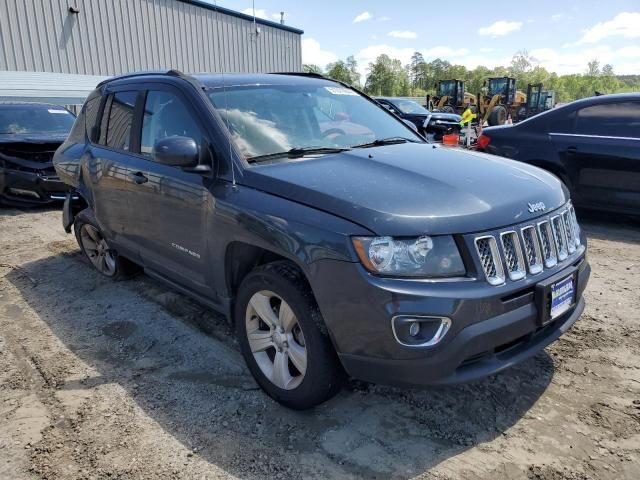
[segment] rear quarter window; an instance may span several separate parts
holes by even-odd
[[[586,107],[579,110],[576,123],[576,133],[587,135],[640,138],[640,102],[617,102],[615,103],[608,103]]]

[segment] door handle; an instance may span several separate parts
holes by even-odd
[[[141,172],[131,172],[127,175],[137,184],[143,184],[147,182],[148,182],[148,178]]]
[[[577,147],[573,146],[568,146],[566,150],[567,154],[573,154],[577,153],[578,150]]]

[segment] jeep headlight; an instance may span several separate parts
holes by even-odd
[[[460,276],[465,274],[465,269],[456,244],[451,236],[421,236],[416,238],[402,239],[385,236],[386,237],[352,237],[353,243],[360,260],[367,270],[373,273],[392,276],[419,277],[445,277]]]

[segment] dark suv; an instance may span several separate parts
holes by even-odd
[[[254,377],[269,395],[292,408],[309,408],[335,394],[345,373],[364,380],[397,385],[438,384],[467,381],[497,372],[531,356],[555,340],[575,322],[584,308],[583,292],[590,273],[585,246],[567,191],[556,177],[540,169],[501,158],[429,144],[393,114],[346,85],[315,76],[290,74],[188,76],[174,72],[123,76],[100,84],[87,100],[67,141],[57,151],[54,162],[58,173],[80,195],[64,204],[63,224],[69,233],[72,225],[81,248],[94,266],[107,277],[122,278],[139,269],[225,314],[234,323],[241,350]]]

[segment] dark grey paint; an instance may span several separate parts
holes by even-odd
[[[118,88],[156,88],[169,86],[180,90],[199,120],[212,149],[211,173],[197,174],[153,162],[143,155],[119,153],[84,141],[68,141],[57,151],[55,163],[60,175],[81,193],[115,249],[144,266],[147,273],[229,315],[238,281],[261,257],[290,259],[303,271],[315,296],[335,346],[348,372],[362,378],[391,383],[394,378],[376,375],[372,369],[382,361],[395,362],[420,361],[414,365],[438,365],[439,378],[457,382],[454,373],[474,342],[472,325],[482,325],[482,345],[500,345],[536,328],[531,290],[537,282],[569,267],[565,264],[522,281],[492,287],[479,277],[480,266],[472,253],[473,232],[484,232],[533,219],[526,206],[530,202],[545,202],[548,212],[564,204],[568,198],[558,179],[537,168],[483,154],[444,149],[427,143],[391,145],[249,167],[223,133],[221,120],[206,99],[202,86],[192,80],[162,75],[108,81],[96,94]],[[382,235],[406,236],[453,233],[468,271],[465,277],[457,281],[385,278],[369,274],[361,265],[351,243],[351,236]],[[454,326],[444,342],[435,349],[407,349],[393,340],[390,318],[395,314],[426,313],[451,317]],[[323,80],[288,76],[225,76],[228,82],[327,82]],[[414,367],[412,375],[397,378],[404,383],[438,382],[438,375],[419,375]],[[578,259],[581,291],[589,276],[588,262]],[[545,342],[533,342],[523,350],[529,356],[544,346]],[[546,339],[556,339],[563,325],[555,324]],[[221,77],[201,77],[206,86],[219,84]],[[149,181],[137,184],[129,173],[144,175]],[[494,370],[514,362],[513,358],[496,362]],[[474,376],[490,373],[491,369],[478,367]],[[71,202],[64,218],[73,218]],[[449,342],[457,342],[455,353],[448,349]],[[490,330],[495,321],[504,326]],[[570,323],[580,314],[576,309]]]

